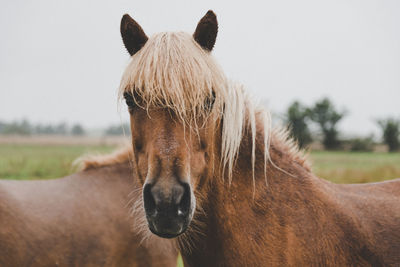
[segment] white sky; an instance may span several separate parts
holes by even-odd
[[[0,20],[0,121],[27,118],[36,123],[79,122],[88,127],[103,127],[127,119],[125,108],[118,112],[116,94],[120,78],[129,58],[120,38],[119,26],[122,15],[128,13],[141,24],[147,35],[162,31],[173,31],[180,30],[193,32],[198,21],[210,8],[217,13],[220,27],[214,55],[230,77],[244,84],[274,112],[281,112],[296,98],[306,104],[311,104],[325,95],[332,98],[338,108],[346,108],[349,113],[339,127],[347,134],[366,134],[377,131],[373,118],[400,115],[400,1],[372,0],[300,1],[296,0],[278,1],[129,1],[84,1],[80,0],[58,1],[8,1],[1,2]]]

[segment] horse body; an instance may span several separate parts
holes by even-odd
[[[130,217],[129,201],[140,197],[140,193],[136,189],[138,184],[132,184],[132,168],[127,160],[126,162],[92,169],[77,173],[67,177],[52,180],[24,181],[0,180],[0,266],[176,266],[177,253],[165,241],[158,244],[140,243],[143,237],[135,227]]]
[[[271,160],[288,174],[270,165],[267,170],[267,185],[264,176],[263,169],[260,165],[256,170],[256,191],[253,199],[253,187],[248,186],[251,180],[249,163],[250,151],[246,151],[244,144],[239,157],[231,186],[219,177],[210,181],[210,185],[201,194],[207,195],[202,204],[204,217],[201,212],[195,220],[201,221],[202,236],[190,232],[179,238],[191,240],[182,244],[193,244],[192,249],[180,248],[186,266],[394,266],[400,262],[400,179],[382,183],[351,185],[337,185],[315,177],[308,168],[290,154],[280,142],[272,138],[271,145]],[[257,151],[258,159],[262,160],[262,151]]]

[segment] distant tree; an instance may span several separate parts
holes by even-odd
[[[52,135],[56,134],[59,135],[66,135],[70,133],[72,134],[72,128],[70,132],[68,125],[63,122],[55,125],[49,124],[45,125],[41,124],[32,124],[27,120],[25,119],[21,121],[14,121],[10,123],[6,122],[0,122],[0,134],[7,134],[28,135],[33,134],[33,135],[37,134],[41,135]],[[81,130],[84,132],[83,128],[79,125],[74,125],[78,127],[74,131],[75,134],[82,134]]]
[[[309,115],[307,108],[297,101],[294,101],[288,108],[286,112],[286,122],[288,125],[292,136],[298,143],[299,147],[303,148],[307,145],[312,142],[312,139],[310,131],[308,127],[307,122]]]
[[[54,130],[55,134],[62,135],[66,135],[68,132],[68,128],[66,123],[64,122],[63,122],[59,124],[54,127]]]
[[[27,135],[30,135],[32,132],[32,127],[30,123],[26,120],[25,119],[20,122],[16,121],[15,121],[11,123],[8,123],[4,125],[3,124],[3,128],[2,133],[5,134]]]
[[[75,136],[80,136],[85,134],[85,132],[83,128],[80,124],[77,124],[73,125],[71,130],[71,134]]]
[[[372,136],[361,138],[363,137],[354,138],[349,140],[348,142],[350,146],[350,151],[356,151],[354,152],[361,151],[368,152],[373,151],[374,147],[374,145],[373,136],[371,135]]]
[[[39,125],[36,125],[34,130],[35,134],[40,134],[51,135],[56,134],[55,126],[54,128],[51,124],[45,125],[37,124]]]
[[[106,135],[130,135],[130,125],[127,123],[123,123],[125,124],[116,125],[112,125],[107,128],[104,133]]]
[[[377,122],[381,129],[383,133],[382,134],[384,143],[388,145],[389,149],[390,152],[394,152],[400,148],[400,142],[399,138],[400,134],[400,120],[397,120],[393,118],[388,118],[386,119],[382,119],[377,121]]]
[[[338,134],[337,125],[340,120],[345,116],[345,112],[337,112],[333,104],[328,98],[324,98],[316,103],[309,111],[309,115],[312,120],[319,125],[321,131],[323,135],[323,144],[326,149],[338,149],[340,146],[340,142],[338,138]]]
[[[34,133],[37,134],[43,134],[43,128],[44,128],[41,124],[37,124],[34,128]]]
[[[5,126],[6,128],[6,123],[0,121],[0,134],[3,133]]]
[[[39,134],[54,135],[54,134],[59,135],[64,135],[68,134],[68,128],[67,124],[63,122],[56,125],[50,125],[52,124],[45,125],[37,124],[34,128],[34,132],[35,134]]]

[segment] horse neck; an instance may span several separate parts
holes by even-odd
[[[302,209],[301,203],[307,202],[307,197],[312,197],[313,185],[313,180],[315,180],[302,160],[294,154],[286,143],[281,141],[277,134],[272,135],[270,150],[271,163],[267,164],[266,182],[264,170],[264,161],[263,140],[261,133],[257,135],[255,175],[254,185],[252,178],[251,151],[251,134],[247,134],[243,139],[236,164],[233,173],[232,182],[229,186],[227,176],[224,180],[220,175],[213,178],[203,195],[206,196],[202,202],[202,208],[205,215],[200,212],[195,220],[202,234],[193,233],[192,239],[189,243],[194,245],[190,252],[186,249],[181,250],[184,260],[188,266],[261,266],[268,262],[284,263],[282,258],[287,247],[285,233],[286,215],[282,211],[282,207],[290,209]]]

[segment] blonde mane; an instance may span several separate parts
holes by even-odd
[[[184,123],[195,130],[201,127],[197,123],[199,118],[218,121],[223,120],[222,137],[222,152],[221,158],[224,168],[227,167],[230,182],[233,167],[245,129],[250,128],[252,135],[252,164],[254,169],[255,157],[256,113],[261,115],[265,146],[265,161],[269,158],[268,152],[270,127],[269,113],[257,108],[246,93],[242,85],[228,80],[221,69],[210,54],[199,46],[192,36],[186,33],[180,32],[176,33],[157,33],[149,39],[141,50],[134,54],[122,77],[119,91],[120,99],[124,92],[130,92],[134,96],[140,97],[140,105],[146,109],[157,106],[171,109]],[[214,101],[211,113],[207,107],[207,100],[212,97]]]
[[[124,92],[131,92],[133,96],[139,96],[142,107],[147,109],[156,106],[168,108],[174,111],[181,120],[191,128],[198,129],[197,120],[201,117],[211,120],[223,120],[222,129],[222,142],[221,161],[228,171],[229,182],[231,182],[233,168],[245,130],[251,132],[252,144],[252,166],[254,171],[255,160],[256,132],[261,132],[264,136],[264,165],[270,159],[269,152],[271,138],[293,158],[307,169],[309,168],[306,158],[284,129],[272,131],[269,112],[258,106],[254,102],[248,95],[243,85],[229,81],[211,55],[199,46],[189,34],[181,32],[177,33],[160,33],[153,36],[148,40],[144,47],[133,56],[122,77],[119,92],[120,99]],[[127,147],[108,155],[85,155],[74,162],[83,170],[131,161],[133,156],[132,146]],[[207,108],[206,104],[209,97],[215,97],[211,113]],[[278,168],[274,163],[269,163]],[[256,129],[256,123],[260,128]]]

